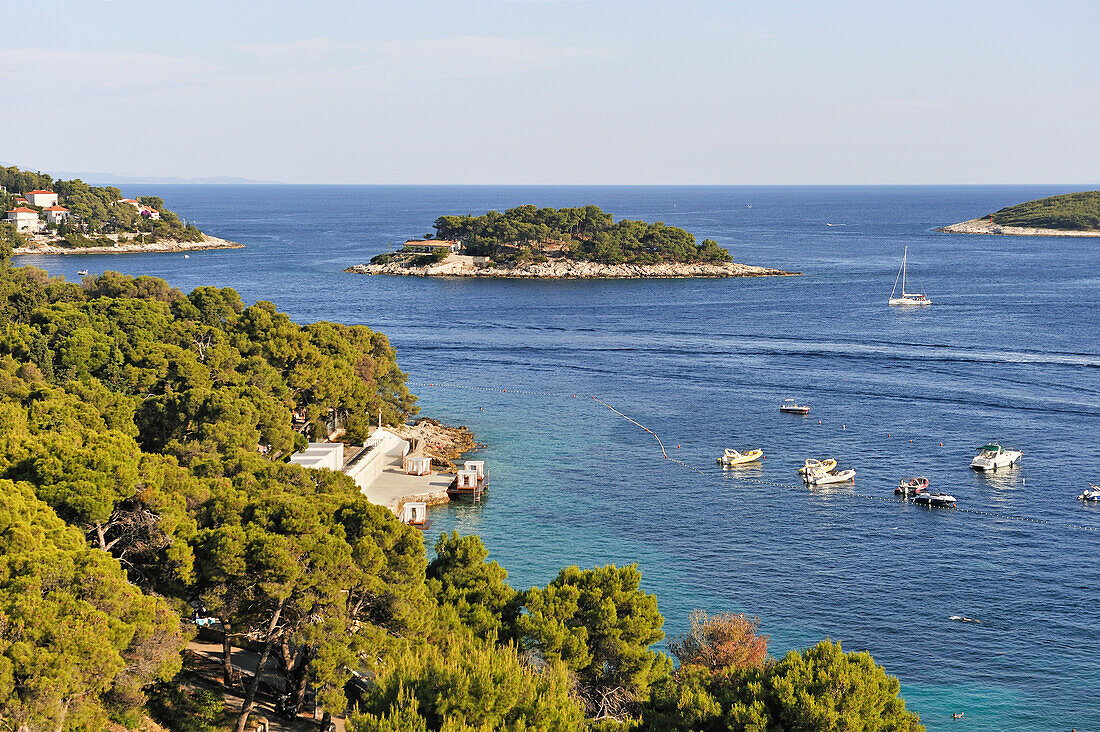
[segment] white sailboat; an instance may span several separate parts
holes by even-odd
[[[906,292],[906,277],[907,245],[904,251],[902,264],[889,299],[889,305],[916,305],[921,306],[926,305],[930,305],[932,301],[924,293],[916,294]],[[901,297],[895,297],[899,279],[901,283]]]

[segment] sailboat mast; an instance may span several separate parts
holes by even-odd
[[[905,283],[906,273],[907,247],[906,245],[903,254],[902,277],[902,297],[905,297],[906,289]]]

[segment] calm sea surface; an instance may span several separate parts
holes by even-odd
[[[1089,482],[1100,482],[1100,240],[948,236],[933,229],[1026,200],[1069,191],[1058,187],[746,187],[716,188],[144,186],[125,193],[162,195],[170,207],[211,233],[247,244],[245,250],[173,254],[21,258],[74,280],[79,268],[161,276],[185,291],[199,285],[233,286],[248,300],[271,300],[301,323],[326,319],[366,324],[389,335],[412,382],[485,386],[498,391],[416,386],[423,414],[475,429],[492,473],[492,495],[483,506],[434,508],[435,529],[479,533],[519,589],[549,581],[564,564],[639,563],[647,589],[658,594],[668,633],[681,633],[692,608],[757,613],[777,655],[828,636],[851,650],[867,650],[902,682],[904,696],[931,730],[1100,730],[1100,508],[1074,499]],[[618,216],[664,221],[727,245],[737,261],[805,272],[802,277],[716,280],[579,282],[463,281],[353,275],[340,270],[430,230],[436,215],[501,209],[525,203],[556,207],[595,203]],[[811,491],[797,487],[796,467],[808,456],[832,456],[858,471],[856,485]],[[891,498],[899,477],[923,474],[973,512],[923,509]],[[987,477],[967,468],[974,447],[991,438],[1025,451],[1021,466]],[[936,304],[910,311],[885,305],[907,244],[911,275]],[[763,466],[722,472],[714,460],[725,446],[766,450]],[[674,456],[702,473],[664,459],[654,438],[589,398],[594,394],[655,431]],[[789,396],[812,404],[809,418],[780,414],[777,405]],[[980,624],[952,622],[951,615],[980,619]]]

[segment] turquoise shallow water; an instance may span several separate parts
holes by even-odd
[[[1048,187],[782,188],[482,188],[157,186],[125,193],[154,193],[213,233],[246,243],[246,250],[175,255],[37,258],[32,262],[71,277],[82,267],[159,275],[185,290],[200,284],[234,285],[246,299],[270,299],[301,322],[325,319],[368,324],[390,335],[413,382],[482,385],[509,392],[416,386],[425,415],[471,426],[487,446],[493,495],[481,508],[454,506],[434,510],[435,529],[480,533],[518,588],[545,583],[565,564],[638,563],[672,633],[682,632],[691,608],[758,613],[776,654],[828,636],[869,652],[903,683],[903,693],[931,730],[1100,730],[1094,692],[1100,673],[1097,600],[1100,583],[1100,509],[1074,500],[1088,481],[1100,482],[1100,241],[946,236],[933,227],[1067,189]],[[716,239],[742,261],[804,271],[799,278],[601,282],[431,281],[343,274],[340,269],[426,230],[438,213],[475,212],[529,202],[557,206],[595,202],[618,215],[665,221]],[[824,453],[859,471],[855,487],[813,491],[788,487],[802,458]],[[977,513],[933,511],[888,500],[900,476],[921,473]],[[910,246],[911,273],[936,302],[931,308],[905,312],[885,305],[905,244]],[[971,448],[992,437],[1025,451],[1021,466],[990,478],[968,470]],[[768,456],[761,467],[722,472],[713,461],[725,446],[762,447]],[[663,459],[654,438],[586,397],[594,394],[658,432],[674,456],[702,473]],[[777,412],[784,397],[799,397],[814,406],[808,419]],[[982,624],[952,623],[952,614],[978,618]]]

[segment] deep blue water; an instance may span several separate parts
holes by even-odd
[[[476,430],[492,473],[492,496],[481,508],[445,507],[433,511],[436,529],[480,533],[519,589],[546,582],[567,564],[639,563],[646,588],[658,594],[668,633],[682,633],[691,608],[759,614],[776,655],[829,636],[849,650],[867,650],[903,683],[903,694],[930,730],[1100,730],[1096,690],[1100,675],[1100,509],[1074,500],[1087,483],[1100,481],[1100,240],[946,236],[933,229],[1025,200],[1068,191],[1060,187],[833,187],[633,188],[144,186],[127,194],[155,194],[205,230],[247,244],[245,250],[176,254],[22,258],[72,279],[80,268],[162,276],[185,291],[198,285],[234,286],[246,300],[270,299],[300,322],[328,319],[369,325],[389,335],[412,382],[506,387],[509,392],[416,387],[424,414]],[[571,282],[425,280],[344,274],[340,270],[430,229],[434,216],[522,205],[599,205],[619,216],[665,221],[727,245],[737,261],[803,271],[802,277],[716,280]],[[760,483],[795,484],[797,464],[811,456],[831,455],[858,471],[856,486],[816,491]],[[923,473],[974,513],[924,509],[887,499],[899,477]],[[1026,452],[1021,466],[989,478],[967,469],[974,445],[995,438]],[[904,310],[885,305],[906,244],[911,274],[936,302],[930,309]],[[764,448],[763,466],[724,473],[713,462],[724,446]],[[584,396],[594,394],[653,429],[677,458],[702,470],[698,474],[662,458],[654,438]],[[814,406],[808,418],[780,414],[776,407],[787,396]],[[982,624],[952,623],[952,614],[979,618]]]

